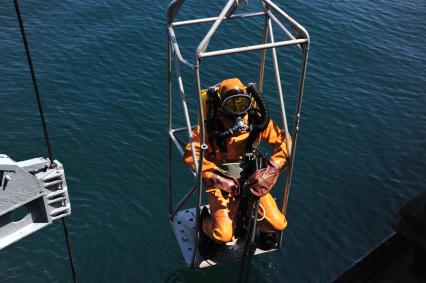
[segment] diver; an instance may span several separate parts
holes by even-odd
[[[230,78],[207,89],[206,142],[208,146],[203,163],[202,174],[208,196],[208,202],[210,206],[210,214],[205,206],[201,214],[200,253],[206,258],[210,258],[213,254],[213,247],[229,242],[239,237],[238,232],[238,220],[239,210],[243,205],[243,195],[248,193],[260,198],[258,213],[261,220],[258,224],[260,231],[260,247],[264,249],[271,249],[277,246],[277,232],[282,231],[286,228],[287,222],[285,217],[278,208],[276,203],[270,192],[276,182],[281,171],[286,170],[287,152],[285,133],[270,119],[268,109],[262,97],[258,92],[254,84],[245,85],[237,78]],[[259,152],[258,147],[261,140],[272,146],[273,152],[269,158],[263,160],[263,166],[247,174],[244,169],[245,156],[253,152]],[[199,125],[193,132],[197,160],[199,158],[200,144],[200,130]],[[194,164],[189,143],[183,158],[184,162],[194,170]]]

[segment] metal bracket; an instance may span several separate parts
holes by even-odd
[[[68,191],[63,167],[61,163],[55,160],[56,166],[52,166],[51,162],[45,158],[36,158],[20,162],[16,162],[4,154],[0,154],[0,250],[34,232],[50,224],[55,220],[66,216],[71,213],[71,208],[69,200]]]

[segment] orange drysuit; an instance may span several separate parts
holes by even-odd
[[[206,190],[210,207],[211,217],[204,219],[202,229],[211,239],[219,243],[225,243],[232,240],[235,229],[239,198],[236,196],[230,196],[219,188],[213,187],[207,187]],[[234,162],[242,160],[245,152],[245,147],[249,132],[243,131],[234,136],[228,137],[226,141],[227,145],[227,152],[220,152],[219,148],[208,143],[208,136],[206,136],[206,142],[209,147],[205,154],[202,170],[204,180],[209,184],[208,179],[214,171],[220,171],[220,164],[227,162]],[[284,230],[287,225],[287,222],[270,193],[260,198],[259,216],[263,219],[260,225],[262,232],[274,232]],[[261,133],[254,144],[257,145],[263,140],[273,147],[273,153],[270,158],[280,169],[285,165],[287,157],[287,151],[285,135],[271,119],[266,129]],[[199,159],[200,145],[200,126],[193,130],[193,135],[197,160]],[[190,146],[188,143],[183,158],[185,163],[194,170],[194,164]],[[218,117],[225,127],[232,127],[232,121],[229,121],[221,109],[218,109]],[[247,114],[244,118],[245,122],[249,119]]]

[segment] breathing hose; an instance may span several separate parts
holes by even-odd
[[[254,84],[249,84],[247,88],[247,92],[252,95],[253,99],[255,100],[259,108],[261,117],[258,122],[253,123],[251,132],[247,140],[245,148],[245,152],[252,152],[252,146],[254,142],[257,138],[260,133],[266,129],[269,123],[270,119],[269,110],[263,98],[256,89]]]

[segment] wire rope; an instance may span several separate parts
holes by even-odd
[[[33,85],[36,97],[39,112],[42,125],[50,163],[51,168],[53,168],[57,165],[54,162],[53,155],[48,133],[47,126],[45,119],[44,111],[39,91],[34,69],[26,35],[24,25],[19,6],[18,0],[13,0],[20,29],[24,45],[30,71]],[[68,254],[72,275],[73,282],[76,283],[76,274],[72,256],[72,252],[69,234],[65,219],[62,217],[62,222],[65,236]]]
[[[244,249],[243,256],[241,263],[239,277],[238,282],[243,283],[247,282],[250,271],[250,265],[252,257],[254,254],[256,249],[254,245],[256,230],[256,224],[258,215],[258,211],[260,202],[258,197],[253,197],[253,202],[255,202],[251,204],[252,207],[250,223],[248,227],[246,232]]]

